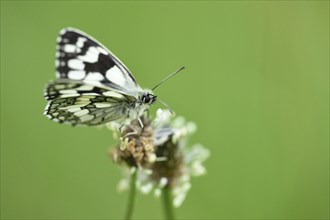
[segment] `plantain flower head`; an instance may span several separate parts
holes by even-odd
[[[166,110],[158,109],[155,117],[152,121],[148,116],[144,115],[141,119],[143,126],[143,130],[138,120],[134,120],[128,125],[123,126],[121,134],[120,142],[115,149],[111,149],[110,154],[114,162],[123,165],[123,176],[118,185],[118,191],[128,190],[130,173],[137,169],[137,180],[136,185],[139,191],[145,194],[152,192],[157,196],[160,196],[163,188],[168,187],[172,188],[173,205],[178,208],[182,203],[191,187],[190,180],[192,176],[200,176],[205,174],[206,170],[202,163],[209,157],[209,151],[200,144],[196,144],[188,148],[188,139],[197,129],[196,123],[188,122],[182,117],[178,117],[172,118],[171,113]]]

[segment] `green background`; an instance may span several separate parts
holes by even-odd
[[[206,163],[208,175],[192,180],[193,187],[182,207],[176,210],[178,218],[250,219],[327,219],[329,215],[329,95],[329,1],[185,1],[175,2],[127,1],[123,2],[89,1],[56,2],[28,1],[1,1],[1,219],[18,218],[47,219],[54,218],[106,218],[111,219],[122,218],[126,206],[127,194],[116,192],[116,185],[121,176],[119,168],[107,156],[107,149],[116,142],[108,129],[72,127],[51,122],[41,114],[47,102],[43,99],[44,84],[55,78],[54,69],[55,40],[60,29],[69,26],[78,28],[92,35],[109,48],[128,66],[141,86],[150,88],[178,67],[186,64],[186,70],[156,90],[156,94],[176,111],[177,115],[182,115],[198,124],[198,130],[190,142],[200,142],[210,149],[212,155]],[[134,218],[162,218],[162,207],[159,199],[138,194]],[[158,104],[152,107],[152,112],[162,105]]]

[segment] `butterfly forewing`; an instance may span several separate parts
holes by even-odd
[[[48,84],[45,90],[45,98],[49,101],[44,113],[48,118],[61,123],[65,122],[74,125],[80,124],[89,125],[97,125],[112,121],[128,118],[130,109],[132,109],[138,97],[142,90],[138,85],[128,69],[106,48],[91,37],[82,32],[72,28],[66,28],[61,31],[57,40],[56,63],[56,69],[57,79],[53,82]]]
[[[128,69],[108,49],[86,34],[73,28],[67,28],[62,30],[61,30],[57,40],[56,63],[56,69],[58,78],[76,80],[95,85],[103,85],[110,88],[129,95],[134,95],[138,92],[139,88],[134,78]]]

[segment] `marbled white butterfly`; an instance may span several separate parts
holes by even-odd
[[[98,125],[113,121],[123,122],[136,119],[156,101],[156,97],[151,90],[143,89],[139,86],[127,67],[104,46],[88,35],[74,28],[66,28],[61,30],[57,39],[56,58],[56,73],[57,79],[46,86],[44,95],[48,102],[44,112],[45,116],[54,121],[61,123],[67,123],[73,125]],[[171,76],[175,74],[183,68],[181,68],[161,82],[156,87]]]

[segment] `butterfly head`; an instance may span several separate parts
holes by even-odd
[[[158,96],[156,96],[149,91],[145,93],[141,96],[141,100],[143,104],[149,104],[149,105],[155,102],[157,97]]]

